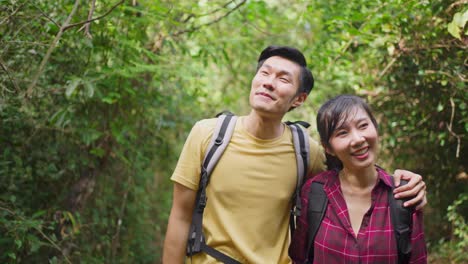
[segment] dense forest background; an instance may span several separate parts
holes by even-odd
[[[467,167],[468,148],[467,33],[468,1],[416,0],[313,0],[309,1],[203,0],[194,1],[114,0],[0,0],[0,263],[159,263],[171,199],[172,185],[169,179],[187,134],[196,120],[213,116],[222,110],[229,109],[239,114],[246,114],[248,110],[247,96],[259,52],[269,44],[290,45],[303,50],[316,79],[316,85],[305,105],[288,114],[287,119],[301,119],[314,123],[316,110],[327,99],[340,93],[351,93],[366,97],[378,114],[383,144],[380,162],[388,169],[405,168],[423,175],[428,187],[429,204],[425,209],[425,225],[431,263],[467,263],[468,237],[468,183]],[[316,136],[313,126],[309,132]]]

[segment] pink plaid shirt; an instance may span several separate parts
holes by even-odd
[[[337,171],[326,171],[307,181],[301,191],[302,209],[297,228],[294,234],[289,251],[294,263],[304,263],[308,255],[306,251],[308,232],[307,214],[308,202],[308,192],[313,181],[324,183],[324,189],[329,201],[326,212],[314,242],[314,263],[345,263],[349,264],[354,263],[364,264],[377,263],[381,264],[388,263],[397,263],[398,257],[395,235],[391,222],[388,198],[388,190],[392,185],[392,179],[384,170],[377,169],[379,177],[377,182],[371,193],[371,207],[365,215],[356,238],[350,222],[347,206],[340,187],[340,183]],[[416,211],[413,215],[413,225],[411,237],[412,251],[410,263],[427,263],[427,254],[424,237],[422,211]]]

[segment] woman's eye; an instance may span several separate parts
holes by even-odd
[[[364,123],[360,125],[360,128],[364,129],[368,127],[368,123]]]
[[[347,132],[342,130],[343,131],[338,131],[336,134],[336,136],[341,136],[346,135]]]

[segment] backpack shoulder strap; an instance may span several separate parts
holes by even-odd
[[[187,255],[191,256],[202,251],[223,262],[226,263],[238,264],[239,262],[219,251],[205,244],[202,227],[204,209],[207,201],[206,192],[206,188],[209,182],[210,176],[213,170],[229,143],[233,133],[237,119],[237,116],[229,112],[223,112],[217,115],[218,119],[216,126],[209,145],[205,152],[205,156],[201,168],[201,172],[199,186],[197,193],[188,240],[187,245]]]
[[[300,195],[300,191],[303,181],[306,176],[308,172],[310,160],[310,150],[309,137],[308,135],[301,126],[307,127],[310,125],[304,121],[290,122],[289,121],[284,123],[290,127],[292,133],[293,143],[296,157],[297,169],[297,181],[295,191],[293,195],[293,212],[294,216],[299,216],[301,209]],[[294,223],[291,227],[293,232],[295,228]]]
[[[399,199],[398,200],[394,198],[393,191],[394,188],[390,188],[388,192],[388,196],[390,211],[390,215],[395,234],[396,242],[397,240],[398,258],[398,264],[404,264],[409,263],[410,258],[411,254],[411,241],[412,219],[412,215],[414,211],[414,208],[403,207],[403,204],[405,200]],[[400,186],[407,184],[408,182],[402,179]]]
[[[202,170],[205,170],[209,178],[215,166],[229,143],[235,128],[237,117],[233,114],[229,112],[224,112],[218,115],[217,114],[218,119],[211,141],[207,148],[202,166]]]
[[[312,263],[314,258],[313,246],[315,238],[324,216],[327,208],[328,199],[324,189],[324,184],[319,182],[312,182],[309,190],[307,199],[308,199],[307,217],[308,221],[308,230],[307,247],[307,251],[308,255],[306,263]]]

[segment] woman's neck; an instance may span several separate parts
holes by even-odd
[[[273,139],[278,137],[282,135],[284,131],[284,126],[281,121],[281,118],[275,118],[262,116],[255,112],[256,111],[251,111],[249,115],[247,115],[245,119],[243,124],[245,128],[249,133],[257,138],[264,139]]]
[[[349,187],[353,189],[367,189],[374,186],[378,178],[378,174],[374,166],[369,167],[364,169],[358,170],[352,170],[345,168],[341,169],[339,176],[341,184]]]

